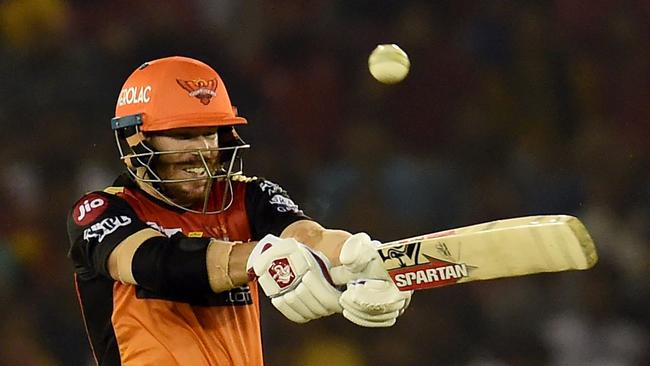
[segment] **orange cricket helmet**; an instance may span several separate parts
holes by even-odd
[[[186,57],[174,56],[146,62],[135,70],[128,78],[121,89],[116,105],[112,129],[117,129],[128,119],[123,117],[139,115],[140,131],[145,132],[161,131],[183,127],[227,126],[246,124],[246,119],[236,115],[223,81],[215,70],[203,62]]]
[[[224,84],[217,72],[205,63],[186,57],[175,56],[159,59],[144,63],[129,76],[121,89],[111,123],[121,160],[125,163],[128,172],[142,187],[155,196],[172,205],[191,212],[211,214],[222,212],[231,206],[233,199],[231,178],[243,174],[240,150],[250,148],[239,136],[233,126],[247,123],[246,119],[236,116],[236,109],[232,106]],[[146,133],[189,127],[216,127],[219,138],[219,147],[212,149],[198,149],[178,151],[156,151],[147,142]],[[200,155],[206,175],[199,177],[173,180],[163,179],[157,174],[154,164],[159,155],[166,154],[188,153]],[[197,210],[178,205],[171,198],[166,196],[162,189],[164,184],[172,184],[198,180],[205,181],[206,186],[203,209]],[[208,198],[212,192],[210,188],[214,180],[225,181],[221,208],[217,210],[208,210]],[[215,169],[207,164],[203,154],[219,152],[219,166]]]

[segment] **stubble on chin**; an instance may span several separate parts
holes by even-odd
[[[167,184],[163,186],[162,193],[169,197],[173,202],[181,206],[188,208],[197,204],[203,203],[205,191],[205,182],[201,182],[201,184],[195,183],[185,183]]]

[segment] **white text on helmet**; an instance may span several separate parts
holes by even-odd
[[[148,103],[150,100],[150,96],[149,94],[152,89],[153,88],[149,85],[145,86],[137,87],[131,87],[122,89],[119,95],[118,102],[118,106],[141,103]]]

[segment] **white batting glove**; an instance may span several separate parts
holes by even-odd
[[[339,255],[339,259],[342,265],[343,270],[347,272],[347,276],[353,276],[348,281],[356,279],[384,279],[389,280],[390,278],[376,249],[381,243],[377,240],[373,240],[365,233],[358,233],[353,235],[344,242]]]
[[[343,309],[343,315],[349,320],[361,326],[370,327],[389,327],[395,323],[398,316],[402,314],[410,302],[412,291],[401,292],[391,280],[376,249],[380,243],[364,233],[357,233],[347,239],[342,248],[339,257],[342,266],[332,270],[337,278],[335,282],[347,281],[347,289],[343,293],[339,301]]]
[[[410,302],[411,295],[411,291],[401,292],[391,281],[381,280],[359,280],[348,284],[339,301],[343,309],[343,314],[345,318],[360,326],[369,327],[389,327],[395,324],[397,317],[401,315]]]
[[[299,243],[293,238],[283,239],[269,234],[259,241],[248,259],[247,266],[250,276],[258,276],[258,282],[275,307],[290,320],[298,323],[302,323],[338,312],[342,311],[339,301],[341,292],[334,287],[329,274],[329,262],[325,256]]]

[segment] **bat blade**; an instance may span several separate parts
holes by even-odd
[[[565,215],[543,215],[500,220],[420,236],[383,244],[378,250],[384,266],[395,283],[400,290],[419,290],[475,281],[527,275],[537,273],[589,269],[597,262],[597,254],[594,243],[584,225],[576,217]]]

